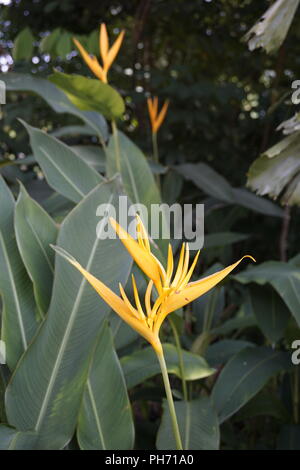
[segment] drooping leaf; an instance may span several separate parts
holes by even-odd
[[[105,321],[100,333],[90,367],[79,415],[79,421],[77,431],[78,442],[82,450],[125,450],[132,449],[134,441],[134,428],[131,408],[127,393],[125,381],[119,360],[114,349],[111,332]]]
[[[236,412],[257,393],[258,393],[272,376],[291,367],[290,355],[286,353],[261,346],[263,347],[253,347],[244,349],[232,358],[225,366],[221,372],[214,386],[212,395],[219,417],[220,423],[222,423]]]
[[[194,164],[186,163],[188,164],[183,164],[176,167],[176,171],[183,175],[186,179],[193,181],[194,184],[201,189],[207,194],[217,199],[230,203],[234,202],[234,198],[231,185],[220,175],[208,165],[204,163],[200,163]]]
[[[264,285],[268,283],[274,288],[290,310],[299,325],[300,325],[300,269],[292,264],[275,261],[268,261],[253,268],[248,269],[242,273],[234,276],[235,279],[242,283],[246,284],[252,282],[254,282],[260,285]]]
[[[56,257],[53,291],[49,312],[41,328],[20,362],[6,393],[7,416],[10,424],[21,430],[34,430],[39,435],[34,449],[61,449],[70,441],[74,433],[83,392],[88,372],[91,354],[102,322],[109,312],[109,308],[85,280],[79,272],[61,257]],[[117,291],[118,282],[124,282],[127,278],[131,264],[131,259],[117,240],[105,238],[105,223],[94,216],[100,203],[108,208],[110,204],[118,205],[118,195],[115,191],[112,183],[102,183],[93,190],[71,211],[62,224],[57,241],[57,245],[67,250],[78,259],[83,266],[112,289]]]
[[[243,40],[248,42],[249,50],[253,50],[262,47],[268,53],[274,52],[280,47],[286,36],[296,11],[299,4],[299,0],[276,0],[270,7],[247,33],[244,37]]]
[[[26,91],[36,93],[43,99],[44,99],[53,110],[58,113],[69,113],[84,121],[90,128],[94,130],[94,135],[99,136],[99,138],[103,143],[108,139],[108,130],[106,122],[102,115],[96,112],[90,111],[82,111],[72,104],[63,92],[53,84],[47,80],[40,78],[34,77],[28,74],[16,73],[9,73],[11,72],[1,75],[1,79],[5,82],[7,91]]]
[[[251,189],[262,195],[268,195],[275,199],[281,196],[281,201],[290,205],[296,204],[300,206],[300,183],[299,179],[300,161],[300,132],[298,131],[288,136],[266,151],[258,158],[253,162],[249,170],[247,184]]]
[[[63,90],[71,102],[81,110],[86,111],[95,111],[100,113],[109,119],[116,119],[121,117],[125,110],[124,102],[118,92],[109,85],[98,80],[78,75],[71,75],[59,72],[56,72],[48,78],[50,81]]]
[[[190,401],[175,402],[175,408],[184,451],[185,450],[217,450],[219,447],[220,436],[218,420],[216,412],[211,401],[208,397],[203,397],[199,399]],[[159,450],[175,450],[176,446],[173,434],[168,404],[165,399],[163,407],[163,413],[162,422],[158,432],[156,444]]]
[[[57,232],[57,228],[54,222],[51,218],[39,204],[29,196],[23,185],[20,185],[20,193],[16,204],[15,215],[15,227],[17,244],[23,261],[29,276],[33,282],[35,298],[38,305],[43,313],[47,312],[49,305],[51,296],[54,270],[54,253],[50,246],[56,242]]]
[[[271,216],[282,216],[283,213],[281,208],[280,208],[270,201],[259,197],[255,195],[243,188],[233,188],[226,179],[205,163],[199,163],[195,164],[185,164],[175,167],[185,178],[192,181],[195,185],[206,193],[214,198],[225,202],[229,204],[236,204],[251,210]]]
[[[160,367],[156,356],[151,346],[139,350],[128,356],[122,357],[121,362],[128,388],[132,388],[147,379],[160,373]],[[210,367],[204,359],[199,356],[186,351],[182,351],[183,355],[184,371],[186,380],[196,380],[207,377],[214,374],[215,370]],[[181,377],[178,355],[176,348],[173,344],[166,344],[163,345],[168,372],[174,374],[178,377]]]
[[[14,368],[20,357],[26,349],[36,330],[38,322],[31,281],[28,276],[21,259],[15,239],[14,228],[14,217],[15,203],[12,195],[2,177],[0,175],[0,198],[1,202],[0,221],[0,294],[3,302],[1,338],[6,343],[6,360],[10,370]]]
[[[38,129],[31,126],[22,121],[22,122],[29,134],[31,146],[33,150],[36,160],[40,165],[45,175],[50,186],[58,192],[74,202],[78,202],[93,189],[99,183],[104,180],[95,170],[86,163],[69,147],[55,138]]]

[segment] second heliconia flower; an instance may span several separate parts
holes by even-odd
[[[111,47],[109,47],[109,41],[106,26],[103,22],[100,27],[99,44],[100,53],[102,60],[103,66],[100,65],[96,57],[89,54],[77,39],[73,38],[75,44],[79,50],[84,60],[88,66],[97,78],[99,78],[102,82],[107,83],[107,76],[108,72],[118,53],[122,43],[124,37],[125,31],[121,31],[117,38]]]
[[[149,98],[147,100],[149,115],[152,129],[152,133],[155,134],[157,133],[164,120],[165,119],[169,104],[169,100],[165,101],[159,113],[158,108],[158,97],[155,96],[153,99]]]

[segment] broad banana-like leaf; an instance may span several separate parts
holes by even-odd
[[[109,85],[97,79],[88,78],[81,75],[72,74],[72,75],[59,72],[56,72],[49,77],[49,80],[63,90],[66,95],[72,103],[80,109],[86,111],[95,111],[102,114],[109,119],[115,119],[121,117],[125,110],[125,105],[123,99],[117,91]]]
[[[5,425],[0,424],[0,450],[34,450],[36,436],[35,433],[29,432],[20,432],[15,429]]]
[[[92,360],[85,388],[79,416],[79,422],[77,432],[77,436],[80,447],[84,450],[125,450],[132,449],[134,441],[134,427],[131,407],[128,396],[123,372],[113,344],[112,335],[110,329],[105,321],[100,333]]]
[[[21,184],[20,193],[16,204],[15,217],[15,228],[18,247],[23,261],[29,275],[33,283],[35,298],[41,312],[46,313],[48,309],[50,301],[52,289],[54,270],[54,253],[50,246],[56,242],[58,228],[52,219],[42,207],[34,200],[29,196],[25,188]]]
[[[273,350],[268,347],[251,347],[242,350],[227,363],[221,372],[214,386],[212,395],[219,417],[220,424],[240,409],[245,404],[257,393],[258,393],[272,376],[291,367],[290,355],[284,352]]]
[[[219,448],[220,434],[217,415],[210,398],[203,397],[199,399],[190,401],[175,402],[175,407],[184,451],[185,450],[216,450]],[[166,400],[164,401],[162,422],[158,432],[156,444],[159,450],[173,450],[177,448],[173,434],[169,410]]]
[[[2,339],[6,345],[6,360],[10,370],[14,368],[20,357],[27,348],[30,341],[37,328],[37,315],[33,292],[32,285],[22,262],[15,239],[14,226],[14,218],[15,202],[9,189],[0,175],[0,199],[1,203],[0,220],[0,294],[2,298],[3,305],[2,318]]]
[[[53,292],[48,314],[39,332],[19,364],[6,392],[6,408],[9,424],[22,431],[30,430],[38,433],[35,449],[61,449],[70,441],[75,430],[91,357],[101,324],[110,309],[75,268],[59,255],[56,259]],[[111,203],[117,207],[118,198],[112,183],[103,183],[95,188],[71,211],[62,224],[56,244],[69,252],[89,271],[104,282],[112,289],[117,291],[119,282],[126,281],[131,265],[131,259],[118,240],[105,238],[106,221],[97,219],[96,212],[100,203],[107,209]]]
[[[47,80],[40,78],[34,77],[30,74],[26,74],[9,72],[10,73],[2,74],[1,79],[5,82],[7,91],[24,91],[36,93],[43,99],[44,99],[53,110],[58,113],[68,113],[74,115],[85,122],[94,131],[94,135],[98,136],[101,142],[105,142],[108,137],[108,129],[106,121],[101,114],[91,111],[81,111],[69,101],[65,94],[53,84]]]
[[[103,181],[102,177],[69,147],[55,138],[42,131],[27,124],[23,121],[21,121],[30,135],[30,141],[36,160],[40,165],[50,186],[58,192],[74,202],[78,202],[94,188],[98,184]]]

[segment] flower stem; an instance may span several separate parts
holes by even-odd
[[[154,162],[158,164],[159,162],[159,156],[158,147],[157,134],[156,132],[152,132],[152,138],[153,156]],[[156,181],[159,189],[160,191],[160,177],[158,173],[156,176]]]
[[[121,173],[121,168],[120,149],[119,143],[118,132],[116,122],[117,121],[113,120],[111,122],[113,135],[114,141],[115,152],[116,162],[116,167],[118,172]]]
[[[162,374],[166,393],[169,408],[171,419],[173,431],[176,443],[176,450],[183,450],[177,419],[173,398],[171,389],[168,375],[167,368],[164,356],[163,351],[160,352],[156,351]]]
[[[180,374],[181,372],[182,387],[184,399],[186,401],[188,401],[188,395],[187,386],[185,378],[184,364],[182,351],[181,347],[180,340],[176,327],[173,321],[169,315],[169,320],[172,330],[176,345],[177,353],[179,362]]]

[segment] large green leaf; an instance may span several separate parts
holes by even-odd
[[[40,165],[50,186],[58,192],[74,202],[78,202],[98,184],[103,181],[102,177],[69,147],[60,141],[44,132],[27,124],[22,121],[29,134],[31,146],[33,150],[35,158]]]
[[[14,44],[13,52],[13,56],[15,61],[22,60],[31,60],[33,53],[33,46],[34,38],[30,28],[29,27],[25,27],[25,28],[21,30],[15,39]]]
[[[235,413],[257,393],[258,393],[272,376],[291,367],[290,355],[267,347],[245,348],[232,358],[225,366],[218,378],[213,389],[212,395],[219,417],[221,423],[227,419]]]
[[[105,153],[102,148],[98,146],[86,145],[77,145],[70,148],[90,166],[98,171],[104,172],[106,165],[106,160]]]
[[[86,384],[79,416],[79,422],[77,432],[77,436],[80,447],[84,450],[112,450],[116,449],[121,450],[132,449],[134,441],[134,428],[131,408],[128,397],[123,372],[114,348],[111,332],[106,322],[104,322],[93,357]]]
[[[262,285],[267,283],[271,284],[283,300],[294,316],[298,324],[300,325],[300,269],[292,264],[275,261],[269,261],[252,268],[252,267],[241,273],[234,276],[235,279],[242,283],[246,284],[252,282]]]
[[[79,75],[71,75],[59,72],[56,72],[48,78],[49,80],[64,91],[66,95],[73,104],[83,111],[95,111],[102,114],[109,119],[115,119],[121,117],[125,110],[124,102],[118,92],[109,85],[97,79],[93,79]]]
[[[290,312],[286,305],[274,289],[270,286],[266,285],[262,287],[256,284],[251,284],[249,290],[249,299],[254,314],[257,320],[258,325],[262,331],[271,343],[275,343],[283,337],[290,317]]]
[[[185,402],[175,402],[175,406],[178,423],[184,450],[217,450],[219,447],[220,436],[218,418],[211,401],[207,396],[196,400]],[[156,444],[159,450],[175,450],[176,446],[173,434],[169,410],[166,399],[163,406],[163,415],[161,425],[158,432]]]
[[[52,289],[54,270],[54,253],[50,246],[56,242],[57,232],[57,228],[54,222],[44,209],[34,200],[28,194],[24,187],[21,184],[20,193],[16,204],[15,215],[15,228],[18,247],[23,261],[29,275],[33,283],[35,297],[36,301],[42,312],[46,312],[49,306]]]
[[[0,175],[0,198],[1,202],[0,221],[0,292],[3,304],[2,319],[2,339],[6,344],[6,358],[8,366],[13,369],[22,354],[27,348],[30,341],[37,328],[36,310],[31,282],[27,274],[19,254],[15,238],[13,221],[14,217],[15,203],[11,192]]]
[[[31,432],[20,432],[15,429],[2,424],[0,424],[0,450],[34,450],[36,435]]]
[[[86,381],[92,351],[102,322],[109,312],[109,308],[75,268],[58,255],[55,265],[55,273],[52,298],[48,314],[41,328],[20,362],[7,390],[6,397],[7,416],[10,424],[21,430],[32,430],[38,433],[36,449],[61,449],[70,441],[75,429],[83,391]],[[117,204],[118,198],[111,183],[102,183],[93,190],[71,211],[62,224],[57,242],[58,246],[67,250],[88,270],[114,290],[118,289],[118,283],[127,279],[131,264],[131,259],[118,240],[103,238],[106,222],[95,217],[98,204]]]
[[[259,19],[255,25],[250,29],[244,37],[243,40],[248,42],[249,51],[261,47],[268,53],[273,53],[280,47],[286,36],[296,11],[299,4],[299,0],[276,0],[270,7]]]
[[[246,348],[252,347],[255,345],[247,341],[243,340],[225,339],[216,341],[216,342],[208,346],[207,351],[206,349],[205,357],[210,364],[216,367],[227,362],[231,357],[235,355],[239,352]]]
[[[230,204],[236,204],[247,208],[257,212],[272,216],[282,216],[283,212],[281,208],[280,208],[270,201],[255,195],[243,188],[233,188],[226,179],[205,163],[198,163],[196,164],[185,164],[175,167],[185,178],[192,181],[199,188],[207,194],[215,198]]]
[[[102,142],[106,141],[108,137],[108,129],[105,119],[99,113],[91,111],[82,111],[72,104],[63,92],[53,84],[47,80],[40,78],[34,77],[28,74],[10,73],[2,74],[1,79],[5,82],[7,91],[26,91],[36,93],[48,103],[55,112],[60,113],[69,113],[76,116],[85,122],[90,128],[94,130],[94,135],[98,135]]]
[[[280,197],[283,203],[295,204],[300,205],[300,182],[299,178],[300,162],[300,132],[298,131],[288,136],[266,151],[258,158],[253,162],[249,170],[247,184],[251,189],[262,195],[268,195],[275,199]]]
[[[194,184],[201,189],[207,194],[215,198],[229,203],[233,202],[234,198],[231,185],[226,181],[226,179],[219,174],[208,165],[204,163],[200,163],[194,164],[186,163],[188,164],[183,164],[176,167],[176,170],[180,172],[186,179],[193,181]]]
[[[131,388],[141,383],[147,379],[160,373],[160,368],[158,360],[152,347],[150,346],[135,352],[129,356],[125,356],[121,359],[121,363],[128,388]],[[183,357],[185,380],[196,380],[207,377],[215,373],[215,370],[211,368],[203,358],[199,356],[186,351],[182,351]],[[163,344],[163,346],[168,372],[174,374],[178,377],[181,377],[181,374],[178,355],[176,348],[173,344]]]

